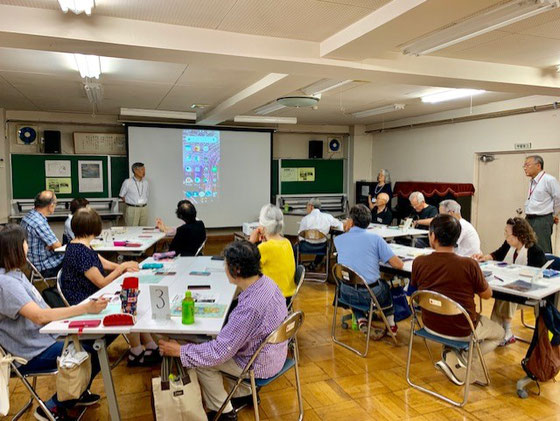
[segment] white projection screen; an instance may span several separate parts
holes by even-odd
[[[184,128],[151,127],[129,125],[128,132],[129,163],[140,162],[145,164],[150,193],[148,207],[150,225],[155,222],[155,217],[161,217],[167,225],[176,226],[182,224],[175,216],[176,205],[179,200],[188,199],[195,203],[199,219],[203,220],[207,228],[235,227],[256,219],[262,205],[270,202],[272,136],[270,131],[239,131],[192,127]]]

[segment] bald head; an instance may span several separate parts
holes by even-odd
[[[57,201],[56,196],[53,191],[46,190],[37,194],[34,200],[34,206],[36,210],[46,215],[53,214],[56,207]]]
[[[388,203],[390,199],[388,194],[384,193],[381,193],[377,195],[376,199],[376,203],[378,206],[382,206],[387,204]]]

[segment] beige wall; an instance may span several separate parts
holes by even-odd
[[[348,136],[345,134],[332,133],[328,134],[319,133],[315,134],[307,133],[303,134],[299,133],[294,133],[276,132],[273,137],[273,159],[308,159],[308,145],[310,140],[319,140],[323,141],[323,159],[341,159],[345,158],[344,151],[345,150]],[[331,153],[328,150],[328,143],[332,138],[336,138],[342,143],[339,152]]]
[[[372,181],[376,172],[373,166],[371,158],[373,154],[373,139],[371,134],[365,133],[365,126],[361,125],[356,125],[351,128],[351,132],[349,138],[349,174],[348,199],[350,204],[355,204],[355,185],[356,181]]]
[[[8,189],[8,167],[9,153],[8,142],[6,137],[5,122],[5,113],[4,109],[0,108],[0,223],[6,223],[9,210],[9,199],[11,195]]]

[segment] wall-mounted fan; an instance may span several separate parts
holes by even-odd
[[[17,143],[24,145],[31,145],[37,143],[38,135],[37,127],[24,125],[25,126],[17,126]]]

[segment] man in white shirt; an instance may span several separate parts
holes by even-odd
[[[537,236],[537,242],[541,249],[546,253],[552,253],[552,246],[551,239],[553,224],[558,224],[558,215],[560,212],[560,184],[553,176],[545,173],[544,168],[544,161],[542,157],[538,155],[533,155],[527,157],[523,166],[524,172],[530,179],[527,199],[525,203],[525,213],[527,221],[531,225]]]
[[[321,201],[317,198],[311,198],[307,204],[307,215],[301,220],[299,230],[300,233],[307,230],[318,230],[327,236],[332,227],[343,232],[343,222],[335,218],[330,214],[325,212],[321,212]],[[318,252],[326,252],[327,238],[317,239],[305,239],[299,236],[299,250],[301,254],[314,254]],[[314,270],[323,260],[323,255],[316,255],[315,260],[310,270]]]
[[[148,213],[147,208],[149,193],[149,186],[145,176],[146,171],[143,163],[137,162],[132,165],[133,176],[125,180],[122,185],[119,195],[121,199],[125,202],[125,224],[128,226],[146,226],[148,223]]]
[[[455,250],[456,254],[468,257],[481,253],[479,235],[471,223],[462,218],[461,213],[461,206],[454,200],[445,200],[439,203],[439,213],[452,215],[454,217],[460,222],[461,227],[461,231]]]

